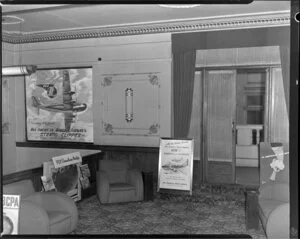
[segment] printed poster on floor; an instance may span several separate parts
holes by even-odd
[[[181,190],[188,191],[192,194],[192,188],[193,166],[193,154],[194,140],[190,139],[173,139],[161,138],[160,141],[159,157],[158,182],[158,191],[162,189]]]
[[[5,235],[9,235],[18,234],[19,230],[19,220],[20,200],[21,195],[3,195],[3,213],[2,217],[3,229],[0,236]]]
[[[63,69],[40,69],[25,78],[26,86],[26,101],[27,139],[31,141],[51,141],[82,142],[93,142],[93,114],[92,109],[93,105],[92,74],[92,68],[65,68]]]

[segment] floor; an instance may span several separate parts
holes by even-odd
[[[236,183],[238,184],[250,186],[259,186],[259,168],[257,167],[236,167]]]
[[[219,235],[230,235],[235,236],[243,234],[249,235],[254,239],[266,239],[261,223],[257,229],[246,230],[245,225],[245,203],[244,188],[237,185],[203,185],[193,191],[193,195],[182,195],[164,194],[156,193],[153,201],[108,204],[101,204],[96,196],[91,197],[78,203],[79,219],[78,225],[76,229],[72,234],[79,235],[109,235],[113,234],[124,235],[138,234],[143,235],[159,235],[163,234],[182,235],[201,235],[206,234],[215,235],[217,239]]]

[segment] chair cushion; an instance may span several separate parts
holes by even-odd
[[[122,191],[135,190],[134,186],[126,183],[113,183],[111,184],[110,185],[110,191]]]
[[[270,213],[276,208],[280,205],[284,203],[286,203],[285,202],[277,200],[271,199],[260,199],[259,202],[259,208],[261,217],[263,225],[265,226],[269,217]]]
[[[58,223],[65,220],[72,215],[69,214],[69,213],[61,211],[47,211],[48,217],[49,217],[50,225],[57,223]]]
[[[136,192],[135,189],[131,189],[133,190],[120,190],[110,191],[109,200],[108,202],[111,203],[125,202],[136,201],[138,200],[136,196]]]
[[[50,224],[50,230],[51,234],[62,234],[70,232],[71,224],[71,215],[68,213],[60,211],[47,211],[48,215]]]

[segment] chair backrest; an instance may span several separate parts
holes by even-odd
[[[3,194],[21,195],[21,199],[23,199],[29,196],[35,192],[35,190],[32,181],[28,179],[24,180],[23,180],[8,184],[4,185],[3,186]]]
[[[129,168],[129,164],[127,161],[105,160],[100,160],[99,165],[99,170],[102,171],[106,172],[107,176],[108,174],[109,182],[111,183],[115,183],[126,182],[126,175]]]

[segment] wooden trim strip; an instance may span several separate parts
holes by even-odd
[[[58,148],[75,149],[96,150],[100,150],[103,152],[109,151],[128,152],[149,152],[158,153],[159,151],[159,147],[145,147],[125,146],[101,145],[98,145],[86,143],[80,143],[82,144],[74,143],[60,142],[59,144],[55,142],[16,142],[16,146],[19,147],[24,147],[45,148]]]

